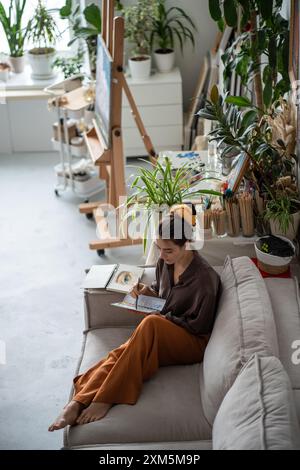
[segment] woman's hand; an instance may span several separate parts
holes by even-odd
[[[134,298],[135,298],[140,295],[145,295],[150,296],[157,297],[157,296],[156,292],[151,289],[150,287],[145,284],[141,283],[134,285],[131,291],[130,290],[130,295]]]

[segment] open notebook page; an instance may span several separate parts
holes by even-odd
[[[166,300],[156,297],[141,295],[139,295],[137,309],[136,306],[136,299],[130,295],[126,295],[123,301],[118,303],[112,303],[111,305],[131,310],[138,311],[143,313],[156,312],[160,312],[163,308],[165,304]]]

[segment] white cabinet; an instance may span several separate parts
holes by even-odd
[[[154,147],[156,151],[169,150],[180,150],[182,146],[183,123],[182,94],[182,81],[179,69],[175,68],[172,72],[163,74],[156,72],[144,81],[135,81],[127,77],[127,81],[138,108],[148,135],[151,139]],[[122,119],[124,150],[126,156],[144,155],[146,153],[142,140],[130,111],[129,104],[124,94],[123,99]]]
[[[30,77],[30,70],[27,66],[24,74],[14,75],[5,85],[6,104],[0,104],[0,153],[20,152],[51,151],[52,124],[55,119],[54,114],[47,111],[47,104],[48,96],[43,92],[43,88],[51,83],[47,81],[33,81]],[[130,78],[126,78],[141,115],[144,125],[156,151],[167,150],[180,150],[182,146],[183,122],[182,97],[182,81],[179,69],[175,68],[172,72],[164,74],[155,72],[146,81],[134,81]],[[123,93],[123,101],[122,118],[124,149],[125,156],[132,156],[145,155],[146,153],[141,137],[133,119],[125,93]]]

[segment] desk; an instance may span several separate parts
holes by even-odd
[[[213,266],[222,266],[227,255],[233,258],[243,256],[247,256],[251,258],[256,257],[254,243],[257,237],[246,238],[241,236],[235,238],[227,236],[223,238],[213,238],[210,240],[205,240],[201,249],[196,243],[192,247],[198,250],[201,255],[207,260],[207,262]],[[149,251],[147,255],[146,265],[155,265],[159,257],[159,251],[154,243],[152,242],[149,247]]]

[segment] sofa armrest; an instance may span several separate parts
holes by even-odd
[[[119,302],[123,300],[125,294],[99,289],[88,289],[84,291],[85,327],[87,330],[95,328],[127,326],[137,326],[145,316],[141,314],[132,311],[111,306],[111,303]],[[142,280],[143,284],[144,283],[150,286],[155,277],[155,268],[146,268]]]

